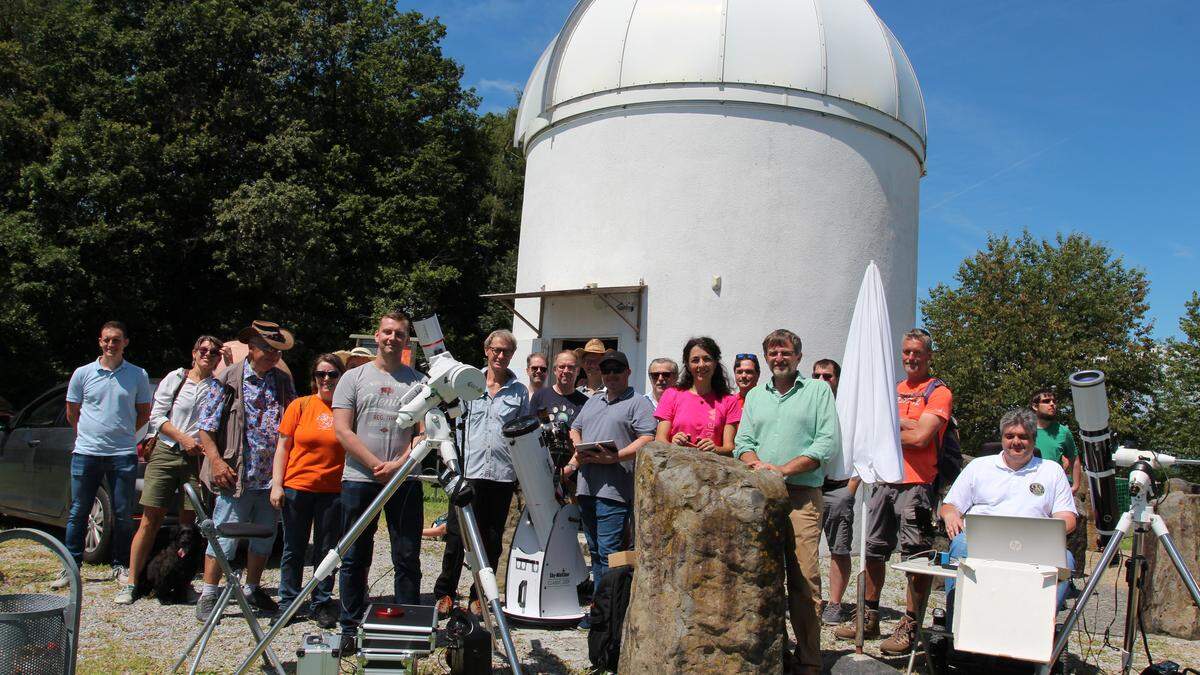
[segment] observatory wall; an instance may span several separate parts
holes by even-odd
[[[556,122],[528,140],[525,190],[516,288],[521,290],[633,285],[642,279],[647,285],[640,342],[616,315],[585,298],[546,304],[542,321],[544,339],[602,329],[605,320],[631,359],[633,385],[644,392],[647,360],[665,355],[678,360],[683,343],[692,335],[711,334],[723,348],[727,368],[736,352],[760,352],[763,335],[782,326],[796,331],[804,341],[803,373],[820,357],[841,360],[853,306],[866,265],[874,259],[883,275],[895,339],[914,324],[920,163],[911,148],[876,128],[809,110],[735,102],[678,101],[607,109]],[[534,333],[520,321],[513,322],[520,343],[513,369],[522,370]],[[521,300],[516,308],[527,316],[538,317],[538,300]]]

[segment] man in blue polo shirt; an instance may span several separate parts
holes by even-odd
[[[100,485],[106,479],[111,490],[114,530],[111,542],[113,554],[113,578],[125,584],[132,531],[132,506],[137,472],[136,431],[149,420],[153,394],[146,371],[124,360],[123,353],[129,342],[124,324],[112,320],[102,326],[99,341],[101,355],[97,360],[76,369],[70,379],[66,396],[66,414],[76,433],[71,463],[71,502],[66,532],[66,546],[77,563],[81,565],[88,517]],[[51,586],[57,589],[68,585],[67,575],[64,569]]]

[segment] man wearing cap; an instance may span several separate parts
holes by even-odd
[[[592,563],[593,586],[596,590],[608,567],[608,555],[624,549],[624,532],[632,511],[634,489],[633,473],[637,451],[653,439],[657,422],[654,416],[654,406],[643,396],[637,394],[629,384],[631,372],[626,356],[621,351],[607,350],[597,365],[603,379],[604,392],[589,399],[572,423],[570,435],[576,445],[609,441],[615,444],[617,452],[578,450],[564,468],[564,477],[578,470],[577,496]],[[586,627],[587,616],[580,627]]]
[[[489,564],[495,570],[500,559],[507,516],[515,490],[516,475],[502,429],[505,424],[527,413],[529,406],[528,390],[508,367],[516,347],[516,339],[510,331],[501,329],[493,331],[484,341],[486,392],[476,400],[462,402],[465,409],[466,422],[461,445],[465,458],[463,472],[474,488],[474,512]],[[464,550],[456,509],[451,509],[448,516],[442,570],[434,586],[438,614],[446,615],[454,604],[464,559]],[[472,585],[470,609],[477,614],[483,614],[476,588]]]
[[[599,366],[600,360],[606,352],[604,344],[600,339],[594,338],[589,340],[578,353],[580,363],[587,379],[584,385],[579,386],[578,390],[590,397],[603,392],[603,380]]]
[[[278,430],[283,411],[297,397],[291,376],[278,367],[282,352],[292,348],[294,341],[292,334],[274,322],[257,320],[237,334],[238,339],[249,346],[247,358],[232,365],[212,381],[200,404],[198,427],[204,457],[200,474],[201,481],[217,494],[212,518],[218,526],[230,522],[251,522],[272,527],[272,537],[248,539],[245,585],[243,589],[251,605],[265,613],[275,613],[279,607],[260,586],[261,576],[273,547],[277,512],[269,501],[274,454],[278,439]],[[197,619],[202,622],[207,620],[216,605],[221,571],[210,543],[204,566],[204,588],[196,608]],[[237,546],[236,539],[220,539],[220,545],[225,557],[233,559]]]

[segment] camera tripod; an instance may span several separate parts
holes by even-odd
[[[1129,561],[1128,584],[1121,663],[1121,674],[1128,675],[1131,670],[1141,610],[1140,603],[1145,561],[1144,548],[1149,542],[1145,534],[1152,532],[1162,544],[1196,605],[1200,608],[1200,589],[1186,566],[1175,545],[1161,516],[1155,513],[1150,500],[1154,495],[1157,454],[1140,450],[1141,455],[1132,465],[1129,479],[1131,503],[1129,508],[1121,517],[1098,563],[1063,626],[1061,633],[1056,640],[1049,664],[1039,669],[1039,675],[1047,675],[1066,647],[1070,634],[1099,583],[1102,575],[1118,552],[1124,536],[1132,531],[1132,556]]]
[[[408,478],[430,452],[436,449],[446,467],[438,479],[457,511],[469,565],[478,591],[487,601],[484,614],[489,631],[494,636],[498,633],[514,675],[521,675],[522,670],[501,604],[494,571],[490,568],[470,500],[471,496],[469,485],[462,475],[445,404],[427,409],[424,416],[427,437],[413,448],[408,457],[367,509],[317,567],[312,578],[300,591],[288,608],[238,667],[238,674],[246,673],[304,603],[320,582],[336,570],[343,557],[404,481]]]

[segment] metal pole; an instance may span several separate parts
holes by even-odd
[[[486,553],[477,526],[472,506],[469,504],[458,509],[461,530],[467,540],[471,563],[477,583],[477,593],[486,598],[492,619],[495,623],[514,675],[521,675],[523,671],[520,665],[515,646],[500,601],[498,587],[495,575],[486,557]]]
[[[867,507],[873,488],[873,483],[863,483],[864,489],[859,527],[860,551],[860,569],[857,576],[856,585],[856,600],[857,604],[856,621],[855,653],[859,655],[864,653],[865,634],[866,588],[866,566],[867,562],[866,553]]]
[[[1200,589],[1183,560],[1177,549],[1160,516],[1155,513],[1153,526],[1158,536],[1190,594],[1195,604],[1200,608]],[[1160,525],[1162,531],[1158,533]]]
[[[428,453],[432,443],[439,442],[426,439],[413,449],[408,458],[371,503],[369,507],[342,538],[334,549],[329,552],[315,571],[314,575],[265,635],[261,637],[259,642],[238,668],[236,672],[240,674],[247,672],[256,658],[261,655],[268,646],[285,627],[318,585],[338,567],[343,557],[371,522],[376,518],[392,495],[420,463]]]
[[[1122,642],[1121,671],[1126,675],[1130,672],[1136,647],[1136,639],[1138,628],[1138,617],[1140,610],[1140,588],[1142,577],[1142,566],[1145,560],[1142,547],[1144,543],[1145,526],[1139,522],[1134,528],[1132,538],[1131,556],[1127,562],[1127,594],[1124,633]]]
[[[1062,630],[1055,642],[1053,650],[1048,663],[1038,669],[1039,675],[1047,675],[1065,649],[1072,631],[1088,601],[1099,584],[1103,571],[1107,569],[1112,560],[1119,550],[1121,541],[1129,530],[1133,522],[1131,512],[1126,512],[1121,517],[1100,559],[1093,569],[1093,573],[1089,576],[1088,581],[1064,623]]]

